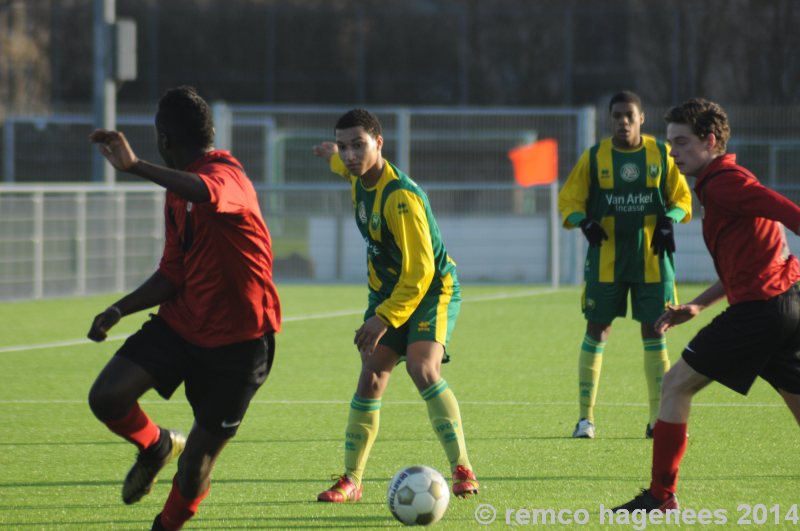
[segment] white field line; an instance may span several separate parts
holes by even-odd
[[[82,345],[92,343],[87,338],[34,344],[0,347],[0,354],[63,347]],[[541,289],[539,290],[529,290],[511,293],[499,293],[488,295],[472,297],[463,301],[468,303],[502,300],[535,296],[554,293],[558,291],[554,289]],[[364,314],[364,309],[358,310],[345,310],[304,315],[284,317],[282,322],[298,322]],[[121,341],[127,338],[130,334],[109,335],[106,342]]]
[[[463,405],[507,407],[511,406],[534,407],[574,407],[574,401],[558,401],[546,402],[524,401],[481,401],[459,400],[459,404]],[[351,400],[252,400],[250,404],[300,406],[307,405],[349,405]],[[743,402],[739,403],[709,403],[699,402],[692,403],[692,407],[724,408],[782,408],[787,407],[782,403]],[[57,404],[76,405],[86,405],[86,400],[77,400],[55,399],[51,400],[25,399],[12,399],[6,400],[0,399],[0,405],[52,405]],[[606,403],[598,402],[598,407],[639,408],[647,408],[647,403]],[[145,400],[138,401],[142,404],[181,405],[188,404],[185,400],[180,399],[167,401],[161,400]],[[383,406],[406,405],[415,405],[424,403],[420,400],[395,400],[383,402]]]

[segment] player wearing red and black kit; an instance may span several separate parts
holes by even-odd
[[[188,166],[185,171],[197,174],[207,186],[211,197],[208,203],[194,204],[172,192],[167,192],[165,209],[166,241],[158,272],[182,289],[179,294],[161,305],[158,315],[185,339],[200,346],[213,347],[258,338],[269,332],[277,332],[280,326],[280,306],[271,273],[272,265],[271,238],[262,216],[254,188],[239,163],[228,151],[210,151]]]
[[[193,378],[186,378],[186,395],[193,407],[197,421],[207,429],[229,436],[234,435],[251,399],[268,374],[274,354],[274,333],[280,329],[280,307],[277,292],[272,280],[272,258],[270,234],[263,220],[255,191],[239,162],[229,152],[216,150],[207,153],[189,165],[185,171],[199,175],[211,194],[208,202],[196,204],[168,191],[165,206],[165,247],[157,273],[179,289],[176,295],[162,303],[156,316],[124,344],[117,354],[132,360],[157,378],[156,391],[168,399],[190,370]],[[166,353],[161,341],[169,345]],[[175,354],[186,351],[185,357]]]
[[[725,154],[714,159],[697,178],[694,189],[703,207],[703,235],[730,306],[692,339],[682,356],[693,369],[745,395],[757,376],[762,376],[774,386],[795,393],[800,393],[800,364],[797,357],[800,350],[800,298],[796,284],[800,278],[800,263],[789,251],[782,224],[796,231],[800,225],[800,207],[781,195],[763,186],[752,173],[737,164],[735,154]]]
[[[727,115],[719,104],[700,98],[692,98],[673,108],[665,115],[671,157],[685,175],[696,178],[695,191],[703,207],[703,235],[720,279],[687,304],[669,305],[655,325],[662,332],[689,320],[726,296],[730,305],[697,334],[686,347],[681,358],[665,375],[658,419],[655,426],[650,486],[632,500],[612,509],[616,511],[663,511],[679,508],[676,493],[679,467],[687,447],[687,429],[693,397],[711,382],[716,381],[741,394],[746,394],[758,376],[769,382],[781,396],[800,425],[800,263],[789,251],[783,226],[800,233],[800,207],[779,194],[761,185],[753,174],[737,164],[735,155],[725,153],[730,131]]]
[[[230,153],[213,149],[214,131],[209,105],[189,86],[171,89],[161,98],[155,120],[158,150],[166,166],[152,164],[138,158],[120,131],[95,130],[89,137],[115,168],[166,187],[165,222],[166,241],[159,267],[148,280],[95,317],[88,335],[93,341],[104,341],[108,331],[124,316],[159,305],[159,311],[125,342],[99,374],[88,396],[93,414],[113,432],[137,446],[139,453],[123,484],[122,497],[125,504],[133,504],[149,493],[159,471],[180,455],[171,490],[161,512],[153,519],[152,530],[178,530],[196,513],[202,500],[209,494],[211,470],[222,449],[239,428],[252,398],[268,376],[274,355],[274,335],[280,328],[280,303],[272,278],[271,238],[259,206],[255,189],[237,160]],[[182,382],[195,419],[189,436],[158,426],[140,407],[138,399],[151,388],[167,399]]]

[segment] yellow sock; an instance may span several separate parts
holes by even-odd
[[[665,337],[660,338],[648,339],[643,339],[644,351],[644,367],[648,389],[649,401],[649,420],[650,426],[654,426],[658,417],[660,402],[661,389],[664,375],[670,368],[670,364]]]
[[[585,418],[594,423],[593,410],[595,404],[601,371],[602,357],[606,341],[595,341],[586,334],[582,344],[579,359],[579,418]]]
[[[420,393],[422,397],[426,402],[429,417],[434,430],[447,455],[452,470],[459,465],[471,469],[471,465],[468,459],[462,425],[459,406],[456,397],[444,379],[440,380]]]
[[[345,453],[345,474],[358,485],[360,485],[371,448],[377,436],[379,426],[381,399],[365,399],[354,395],[351,404],[348,421],[346,428]]]

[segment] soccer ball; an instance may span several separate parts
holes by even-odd
[[[406,525],[430,525],[440,520],[443,516],[448,506],[450,495],[447,483],[441,474],[432,468],[420,465],[400,469],[389,484],[387,495],[388,506],[395,518]]]

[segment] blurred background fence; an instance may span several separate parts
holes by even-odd
[[[507,152],[516,146],[546,137],[558,140],[560,160],[573,161],[594,142],[595,110],[590,107],[570,109],[470,109],[373,107],[384,127],[384,155],[409,173],[427,191],[451,254],[459,264],[463,281],[557,283],[560,277],[577,280],[580,261],[574,244],[561,253],[558,246],[561,233],[553,222],[553,189],[546,187],[522,188],[515,184]],[[128,290],[141,283],[157,266],[163,240],[163,191],[119,173],[114,186],[91,184],[91,147],[86,140],[92,121],[89,112],[49,116],[8,116],[3,126],[2,161],[3,183],[0,187],[0,298],[33,298]],[[274,240],[275,278],[309,281],[362,281],[366,274],[364,245],[354,224],[349,186],[328,171],[327,163],[311,155],[312,145],[333,138],[333,125],[343,109],[339,107],[246,106],[217,103],[213,105],[217,130],[217,147],[230,149],[241,160],[256,188]],[[120,111],[118,123],[142,158],[157,161],[151,114]],[[560,172],[565,178],[570,164],[562,164]]]
[[[459,264],[460,278],[466,282],[581,283],[584,243],[579,231],[561,231],[554,209],[551,186],[523,188],[516,184],[507,154],[511,148],[545,137],[558,140],[560,188],[579,155],[608,129],[606,112],[590,106],[575,108],[417,108],[372,106],[382,122],[385,136],[384,155],[410,174],[427,191],[450,253]],[[91,147],[86,140],[93,122],[87,108],[85,113],[50,115],[7,116],[2,128],[0,203],[0,299],[38,298],[131,290],[151,274],[159,261],[163,243],[163,190],[119,173],[113,186],[91,183]],[[327,163],[311,155],[312,145],[333,138],[333,126],[343,107],[229,105],[214,103],[218,147],[231,149],[243,164],[255,185],[274,240],[275,276],[279,281],[361,282],[366,274],[364,243],[353,223],[349,186],[328,171]],[[729,108],[734,134],[729,148],[767,184],[800,202],[800,135],[795,136],[796,108]],[[709,281],[715,274],[700,235],[698,207],[692,224],[678,227],[677,268],[681,281]],[[118,123],[142,158],[157,161],[151,111],[120,109]],[[649,110],[645,130],[658,135],[664,109]],[[800,249],[792,234],[789,243]]]

